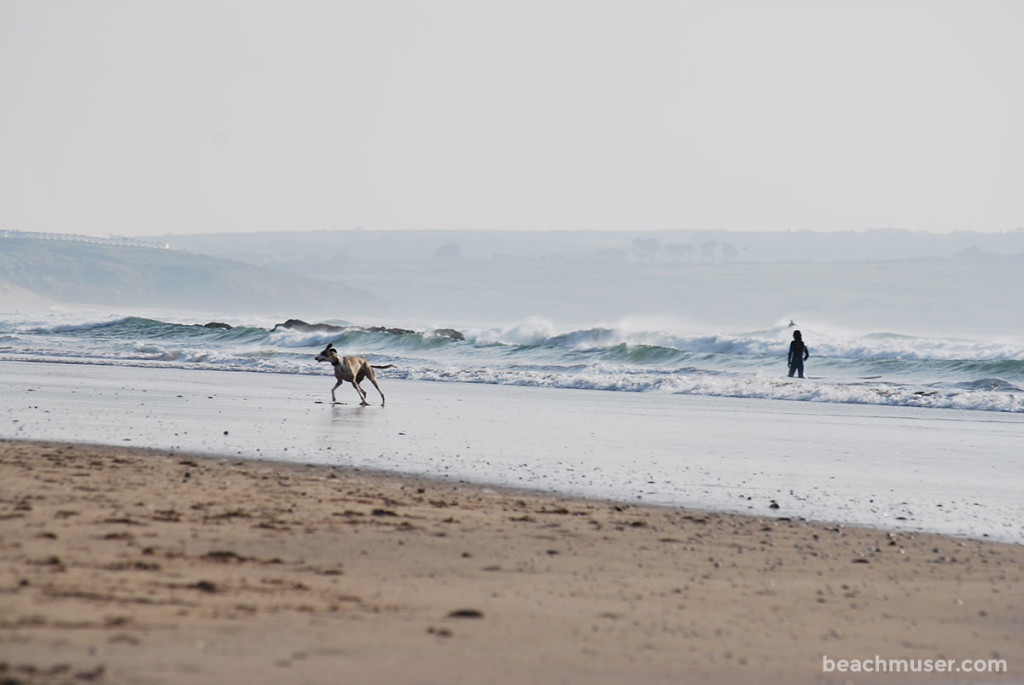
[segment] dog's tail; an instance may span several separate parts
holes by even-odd
[[[388,364],[386,365],[370,365],[375,369],[385,369],[392,368],[396,365],[392,364]]]

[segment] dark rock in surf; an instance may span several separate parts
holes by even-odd
[[[430,335],[436,337],[445,337],[455,341],[464,341],[465,339],[464,335],[455,329],[445,328],[443,329],[436,329],[431,331]]]
[[[345,330],[343,327],[322,323],[313,324],[297,319],[289,319],[283,323],[275,325],[271,332],[274,332],[280,329],[319,332],[337,332]]]
[[[393,335],[412,335],[416,334],[416,331],[407,329],[378,326],[376,326],[364,329],[368,332],[377,333],[385,333]]]
[[[365,327],[343,326],[321,323],[313,324],[297,319],[290,319],[274,326],[271,332],[279,330],[294,330],[308,332],[327,332],[362,331],[370,333],[382,333],[395,336],[416,335],[418,331],[397,327],[377,326]],[[450,328],[432,330],[425,335],[448,338],[454,341],[462,341],[466,339],[461,332]]]

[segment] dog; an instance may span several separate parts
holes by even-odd
[[[345,382],[351,382],[359,395],[362,406],[368,406],[366,399],[367,393],[359,385],[364,378],[368,378],[382,397],[382,408],[385,404],[385,397],[376,380],[374,369],[382,369],[393,368],[393,364],[378,366],[371,365],[365,358],[353,356],[340,357],[332,344],[328,344],[323,351],[314,357],[317,362],[330,362],[334,368],[334,372],[337,382],[331,391],[332,402],[337,403],[335,396],[335,390]]]

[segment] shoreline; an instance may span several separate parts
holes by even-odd
[[[1023,682],[1016,654],[1023,640],[1024,546],[951,537],[579,498],[364,470],[357,467],[251,460],[148,449],[0,439],[0,665],[0,676],[31,684],[80,680],[152,683],[312,682],[397,683],[468,682],[729,682],[828,683],[857,682]],[[868,659],[877,655],[885,659],[1005,659],[1010,672],[986,676],[822,673],[823,659]]]
[[[957,541],[982,543],[1024,548],[1024,542],[991,538],[987,535],[973,536],[963,533],[894,528],[833,519],[819,519],[779,513],[770,507],[758,512],[658,502],[630,501],[613,497],[590,496],[533,485],[518,485],[466,479],[450,476],[392,470],[373,465],[312,463],[265,456],[253,457],[145,446],[39,439],[14,439],[0,436],[0,448],[7,443],[35,444],[52,448],[78,448],[102,452],[112,450],[154,457],[245,468],[265,466],[274,471],[302,473],[310,471],[326,473],[328,478],[337,478],[341,473],[384,483],[394,483],[396,487],[431,487],[435,489],[474,490],[532,499],[588,503],[616,508],[684,512],[689,516],[708,517],[719,516],[761,520],[776,524],[780,523],[837,529],[864,530],[886,535],[929,536]]]
[[[897,531],[925,531],[1017,543],[1024,542],[1019,446],[1024,439],[1024,416],[946,410],[588,391],[384,379],[388,407],[360,407],[342,393],[340,405],[329,403],[333,378],[236,372],[0,362],[0,438],[51,440],[88,444],[135,445],[177,451],[346,466],[390,473],[400,472],[567,494],[575,497],[840,522]]]

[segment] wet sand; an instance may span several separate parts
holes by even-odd
[[[622,392],[611,392],[381,379],[389,398],[387,406],[358,406],[351,386],[338,397],[344,404],[329,404],[333,377],[279,374],[4,361],[0,366],[0,438],[132,446],[187,452],[361,468],[544,491],[579,497],[767,516],[777,515],[907,532],[930,532],[1024,544],[1024,465],[1020,458],[1024,435],[1024,414]]]
[[[204,457],[166,451],[0,440],[0,680],[6,683],[669,683],[1024,682],[1024,547],[958,538],[583,500],[335,467]],[[1006,659],[1009,673],[857,674],[822,671],[823,659],[874,659]]]

